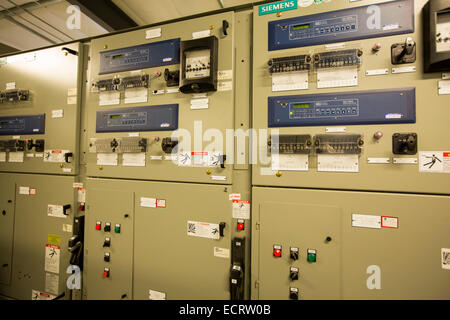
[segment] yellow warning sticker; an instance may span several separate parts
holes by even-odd
[[[57,235],[53,235],[49,234],[48,237],[48,243],[51,244],[56,245],[60,245],[61,243],[61,237]]]

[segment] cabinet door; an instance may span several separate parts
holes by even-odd
[[[0,284],[9,285],[11,281],[12,259],[12,254],[14,223],[14,203],[15,197],[14,188],[14,184],[11,179],[10,175],[1,174],[0,179],[2,182],[0,186]]]

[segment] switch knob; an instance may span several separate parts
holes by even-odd
[[[297,248],[291,248],[290,251],[290,258],[295,261],[299,259],[299,249]]]
[[[110,262],[110,253],[105,253],[104,256],[104,261],[106,262]]]
[[[292,300],[298,300],[299,298],[299,292],[298,288],[295,288],[291,287],[290,290],[289,298]]]
[[[290,277],[291,281],[294,281],[299,279],[299,269],[294,267],[291,267],[290,270]]]
[[[104,247],[110,247],[111,245],[111,239],[109,238],[105,238],[105,240],[103,246]]]
[[[104,231],[106,232],[110,232],[111,230],[111,223],[107,222],[106,224],[105,222]]]

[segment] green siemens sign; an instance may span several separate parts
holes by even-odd
[[[284,11],[290,10],[297,9],[297,0],[288,0],[286,1],[282,1],[268,4],[259,6],[259,15],[263,15],[268,14]]]

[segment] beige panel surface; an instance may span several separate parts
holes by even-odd
[[[295,243],[300,247],[300,278],[296,285],[300,290],[300,299],[450,299],[450,292],[448,285],[450,278],[450,271],[442,268],[441,249],[450,247],[450,236],[446,230],[450,222],[450,217],[446,209],[450,204],[450,198],[446,196],[424,196],[404,194],[313,190],[303,189],[261,188],[253,188],[252,286],[259,280],[259,290],[252,290],[252,299],[268,297],[279,299],[288,299],[289,290],[288,275],[288,246]],[[398,228],[370,228],[352,227],[352,214],[393,217],[398,218]],[[285,255],[281,261],[275,261],[271,255],[272,245],[278,242],[283,243]],[[306,261],[306,250],[313,246],[317,247],[317,264],[311,264]],[[371,289],[373,270],[378,267],[380,271],[380,289]],[[323,240],[329,236],[333,239],[328,244]],[[329,268],[324,268],[324,263],[328,263]]]

